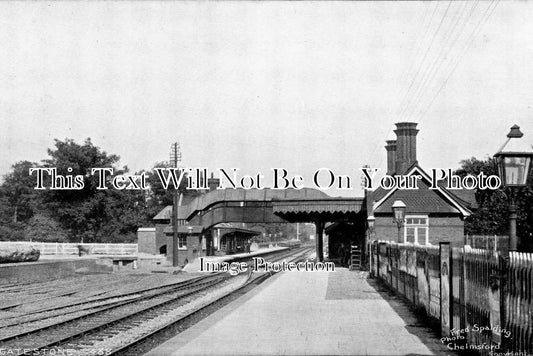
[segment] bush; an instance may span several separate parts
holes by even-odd
[[[22,241],[26,240],[24,232],[24,225],[21,223],[8,223],[10,224],[0,225],[0,241]]]
[[[40,256],[40,251],[30,245],[21,245],[12,244],[0,247],[0,263],[28,262],[37,261]]]
[[[41,214],[37,214],[29,220],[24,232],[25,237],[24,240],[28,240],[44,242],[67,242],[67,235],[65,232],[55,220],[45,215]]]

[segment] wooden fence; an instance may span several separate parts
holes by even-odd
[[[465,239],[464,241],[465,245],[468,245],[475,249],[482,249],[501,252],[506,253],[508,250],[509,238],[508,236],[492,235],[465,235]]]
[[[138,244],[114,244],[92,243],[55,243],[39,242],[17,241],[0,241],[0,247],[5,246],[30,245],[39,250],[42,255],[75,255],[79,253],[79,249],[78,246],[82,246],[91,254],[120,255],[132,255],[138,253]]]
[[[514,352],[526,355],[533,354],[533,254],[511,252],[509,256],[488,250],[465,248],[450,248],[449,243],[441,243],[439,247],[433,246],[418,246],[385,242],[376,242],[371,245],[371,274],[381,279],[393,290],[407,299],[415,306],[425,311],[427,315],[441,326],[442,341],[451,349],[468,353],[473,351],[483,355],[494,353]]]

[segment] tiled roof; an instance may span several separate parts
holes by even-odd
[[[173,217],[172,216],[173,207],[171,205],[167,206],[158,213],[153,219],[154,220],[169,220]],[[178,219],[181,220],[185,220],[190,214],[190,210],[188,205],[184,206],[179,206],[178,209]]]
[[[172,206],[169,205],[162,209],[153,219],[154,220],[167,220],[171,219],[172,213]],[[178,209],[178,213],[179,215],[179,211]]]
[[[186,194],[181,194],[180,197],[178,209],[178,219],[183,220],[187,218],[190,214],[190,204],[196,199],[196,195]],[[172,216],[172,205],[168,205],[159,212],[152,220],[170,220]]]
[[[429,185],[422,181],[423,182],[419,182],[419,190],[397,190],[374,211],[376,213],[392,213],[392,205],[395,200],[400,200],[404,202],[407,207],[406,209],[406,213],[460,213],[460,211],[455,207],[440,193],[436,190],[430,190]]]
[[[419,181],[419,190],[396,190],[374,211],[378,213],[391,213],[392,205],[395,200],[401,200],[407,205],[407,212],[412,213],[416,212],[421,213],[460,213],[460,210],[449,200],[451,199],[463,209],[469,210],[477,207],[474,190],[449,190],[445,189],[445,182],[439,182],[439,188],[446,193],[447,193],[450,199],[437,190],[430,190],[428,182],[423,181]],[[374,203],[381,200],[391,191],[379,187],[372,193]],[[424,174],[427,175],[416,163],[407,172],[413,173],[415,168],[419,170]]]
[[[459,189],[457,190],[446,190],[447,192],[451,194],[461,202],[465,205],[471,209],[477,209],[478,205],[475,197],[476,191],[474,190],[463,189]]]

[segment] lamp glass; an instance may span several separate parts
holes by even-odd
[[[530,157],[524,157],[504,157],[505,173],[505,180],[508,185],[524,185],[526,184],[530,161]]]
[[[405,212],[406,208],[404,207],[395,207],[393,208],[395,220],[398,221],[403,221],[405,216]]]
[[[527,155],[501,154],[497,156],[497,161],[499,174],[505,186],[525,186],[527,182],[529,170],[530,170],[531,156]]]

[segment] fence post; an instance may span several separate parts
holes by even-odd
[[[440,242],[439,245],[440,267],[440,305],[441,335],[445,337],[450,337],[450,309],[451,305],[450,300],[450,276],[451,272],[450,267],[450,260],[451,256],[450,251],[450,246],[449,242]]]
[[[498,270],[494,271],[491,271],[490,282],[491,292],[489,296],[491,304],[491,312],[490,317],[491,325],[496,327],[500,326],[500,328],[507,327],[506,322],[506,315],[505,311],[506,305],[506,283],[507,275],[508,257],[502,256],[501,254],[497,254],[496,266]],[[498,344],[502,345],[502,336],[500,330],[496,329],[493,334],[494,337],[492,341]]]
[[[376,245],[376,276],[379,277],[379,270],[381,266],[380,267],[379,254],[380,248],[379,241]]]

